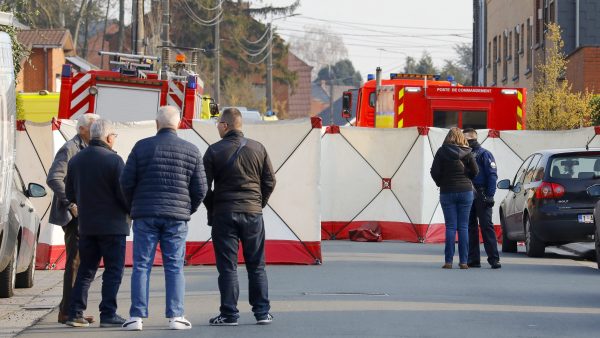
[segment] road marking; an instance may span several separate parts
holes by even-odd
[[[353,261],[366,262],[370,261],[383,262],[387,262],[438,263],[443,262],[443,252],[438,255],[404,254],[353,253],[329,253],[324,255],[324,263],[331,262],[346,262]],[[562,266],[574,266],[580,263],[590,263],[586,262],[575,261],[571,259],[555,258],[541,258],[519,257],[507,257],[501,256],[501,263],[520,265]]]
[[[277,309],[277,312],[326,311],[465,311],[488,312],[532,313],[575,314],[585,314],[600,315],[600,308],[574,307],[538,306],[526,306],[491,304],[446,303],[432,302],[379,301],[334,301],[330,300],[322,301],[294,301],[289,299],[284,301],[271,301],[272,308]]]

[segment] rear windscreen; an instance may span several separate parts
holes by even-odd
[[[600,154],[589,154],[591,155],[561,156],[552,158],[550,169],[550,177],[562,179],[589,179],[600,178]]]

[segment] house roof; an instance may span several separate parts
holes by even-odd
[[[41,48],[45,47],[50,48],[61,48],[66,52],[70,52],[74,49],[71,35],[68,29],[31,29],[29,30],[22,30],[18,32],[17,38],[19,42],[30,48]]]

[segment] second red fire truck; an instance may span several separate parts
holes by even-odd
[[[420,126],[448,128],[452,127],[503,130],[521,130],[526,128],[525,118],[526,88],[477,87],[463,86],[450,81],[444,81],[433,75],[399,74],[391,74],[389,80],[378,80],[372,77],[360,88],[343,94],[343,114],[345,118],[351,118],[351,111],[356,111],[356,126],[382,128],[398,128]]]

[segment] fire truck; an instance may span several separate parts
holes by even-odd
[[[368,80],[361,88],[343,93],[342,114],[344,118],[351,119],[353,111],[357,112],[355,126],[381,128],[398,128],[418,126],[448,128],[454,127],[465,128],[505,130],[525,130],[525,114],[526,88],[473,87],[456,84],[452,79],[444,81],[433,75],[401,74],[391,74],[390,79],[382,80],[379,67],[376,78],[369,76]]]
[[[195,71],[198,64],[199,49],[191,49],[192,61],[187,64],[185,54],[177,54],[174,63],[169,62],[171,58],[170,48],[163,47],[162,59],[154,56],[117,53],[100,51],[99,55],[106,55],[113,58],[110,62],[111,70],[91,70],[77,73],[70,65],[63,65],[61,77],[61,86],[58,119],[73,119],[84,113],[95,113],[109,120],[119,122],[153,120],[159,107],[165,105],[172,105],[178,107],[182,114],[182,128],[189,124],[192,119],[206,117],[201,115],[207,99],[210,100],[210,115],[218,115],[218,108],[209,96],[203,96],[203,82]]]

